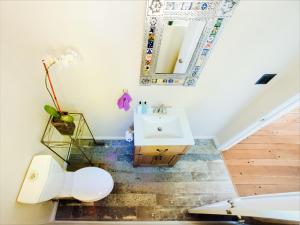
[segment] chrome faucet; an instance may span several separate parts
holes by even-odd
[[[153,114],[166,114],[167,113],[167,109],[168,107],[163,104],[159,104],[161,105],[151,107],[153,108]]]

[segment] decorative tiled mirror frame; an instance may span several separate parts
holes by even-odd
[[[146,86],[153,85],[184,86],[195,86],[201,72],[216,41],[220,34],[220,32],[226,22],[230,17],[239,0],[208,0],[204,1],[192,0],[147,0],[144,38],[142,60],[140,81],[140,85]],[[155,74],[155,70],[162,38],[164,26],[164,22],[167,20],[176,20],[176,19],[193,21],[191,20],[205,20],[206,24],[195,50],[192,58],[185,74]]]

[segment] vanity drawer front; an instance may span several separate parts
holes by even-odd
[[[138,150],[137,148],[138,152],[135,154],[150,155],[174,155],[183,154],[186,152],[187,148],[187,146],[141,146]]]

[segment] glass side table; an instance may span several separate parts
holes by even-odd
[[[49,119],[41,140],[42,144],[43,144],[51,151],[61,159],[69,165],[70,165],[69,158],[71,152],[76,154],[82,154],[87,161],[92,165],[92,160],[94,149],[96,145],[96,142],[90,129],[82,113],[68,113],[74,118],[75,128],[73,135],[64,135],[60,134],[58,130],[51,124],[52,116]]]

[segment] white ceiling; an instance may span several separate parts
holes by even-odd
[[[122,136],[125,130],[132,122],[132,111],[126,113],[116,108],[116,101],[124,88],[128,89],[135,102],[144,99],[151,103],[161,102],[170,105],[180,105],[187,109],[194,136],[209,136],[214,135],[234,118],[242,108],[246,106],[253,97],[263,92],[266,87],[253,85],[263,73],[278,73],[277,80],[284,76],[286,71],[299,62],[299,1],[269,1],[241,1],[232,18],[223,31],[207,63],[195,88],[175,87],[146,87],[138,86],[138,82],[143,38],[145,1],[13,1],[1,2],[1,51],[2,77],[6,84],[2,88],[11,99],[22,99],[40,111],[44,103],[51,103],[43,87],[43,71],[41,60],[47,54],[56,54],[68,47],[76,48],[83,59],[76,67],[65,70],[52,71],[58,96],[65,110],[84,112],[96,136]],[[12,101],[4,103],[9,107]],[[11,87],[17,87],[13,93]],[[17,98],[16,91],[20,94]]]

